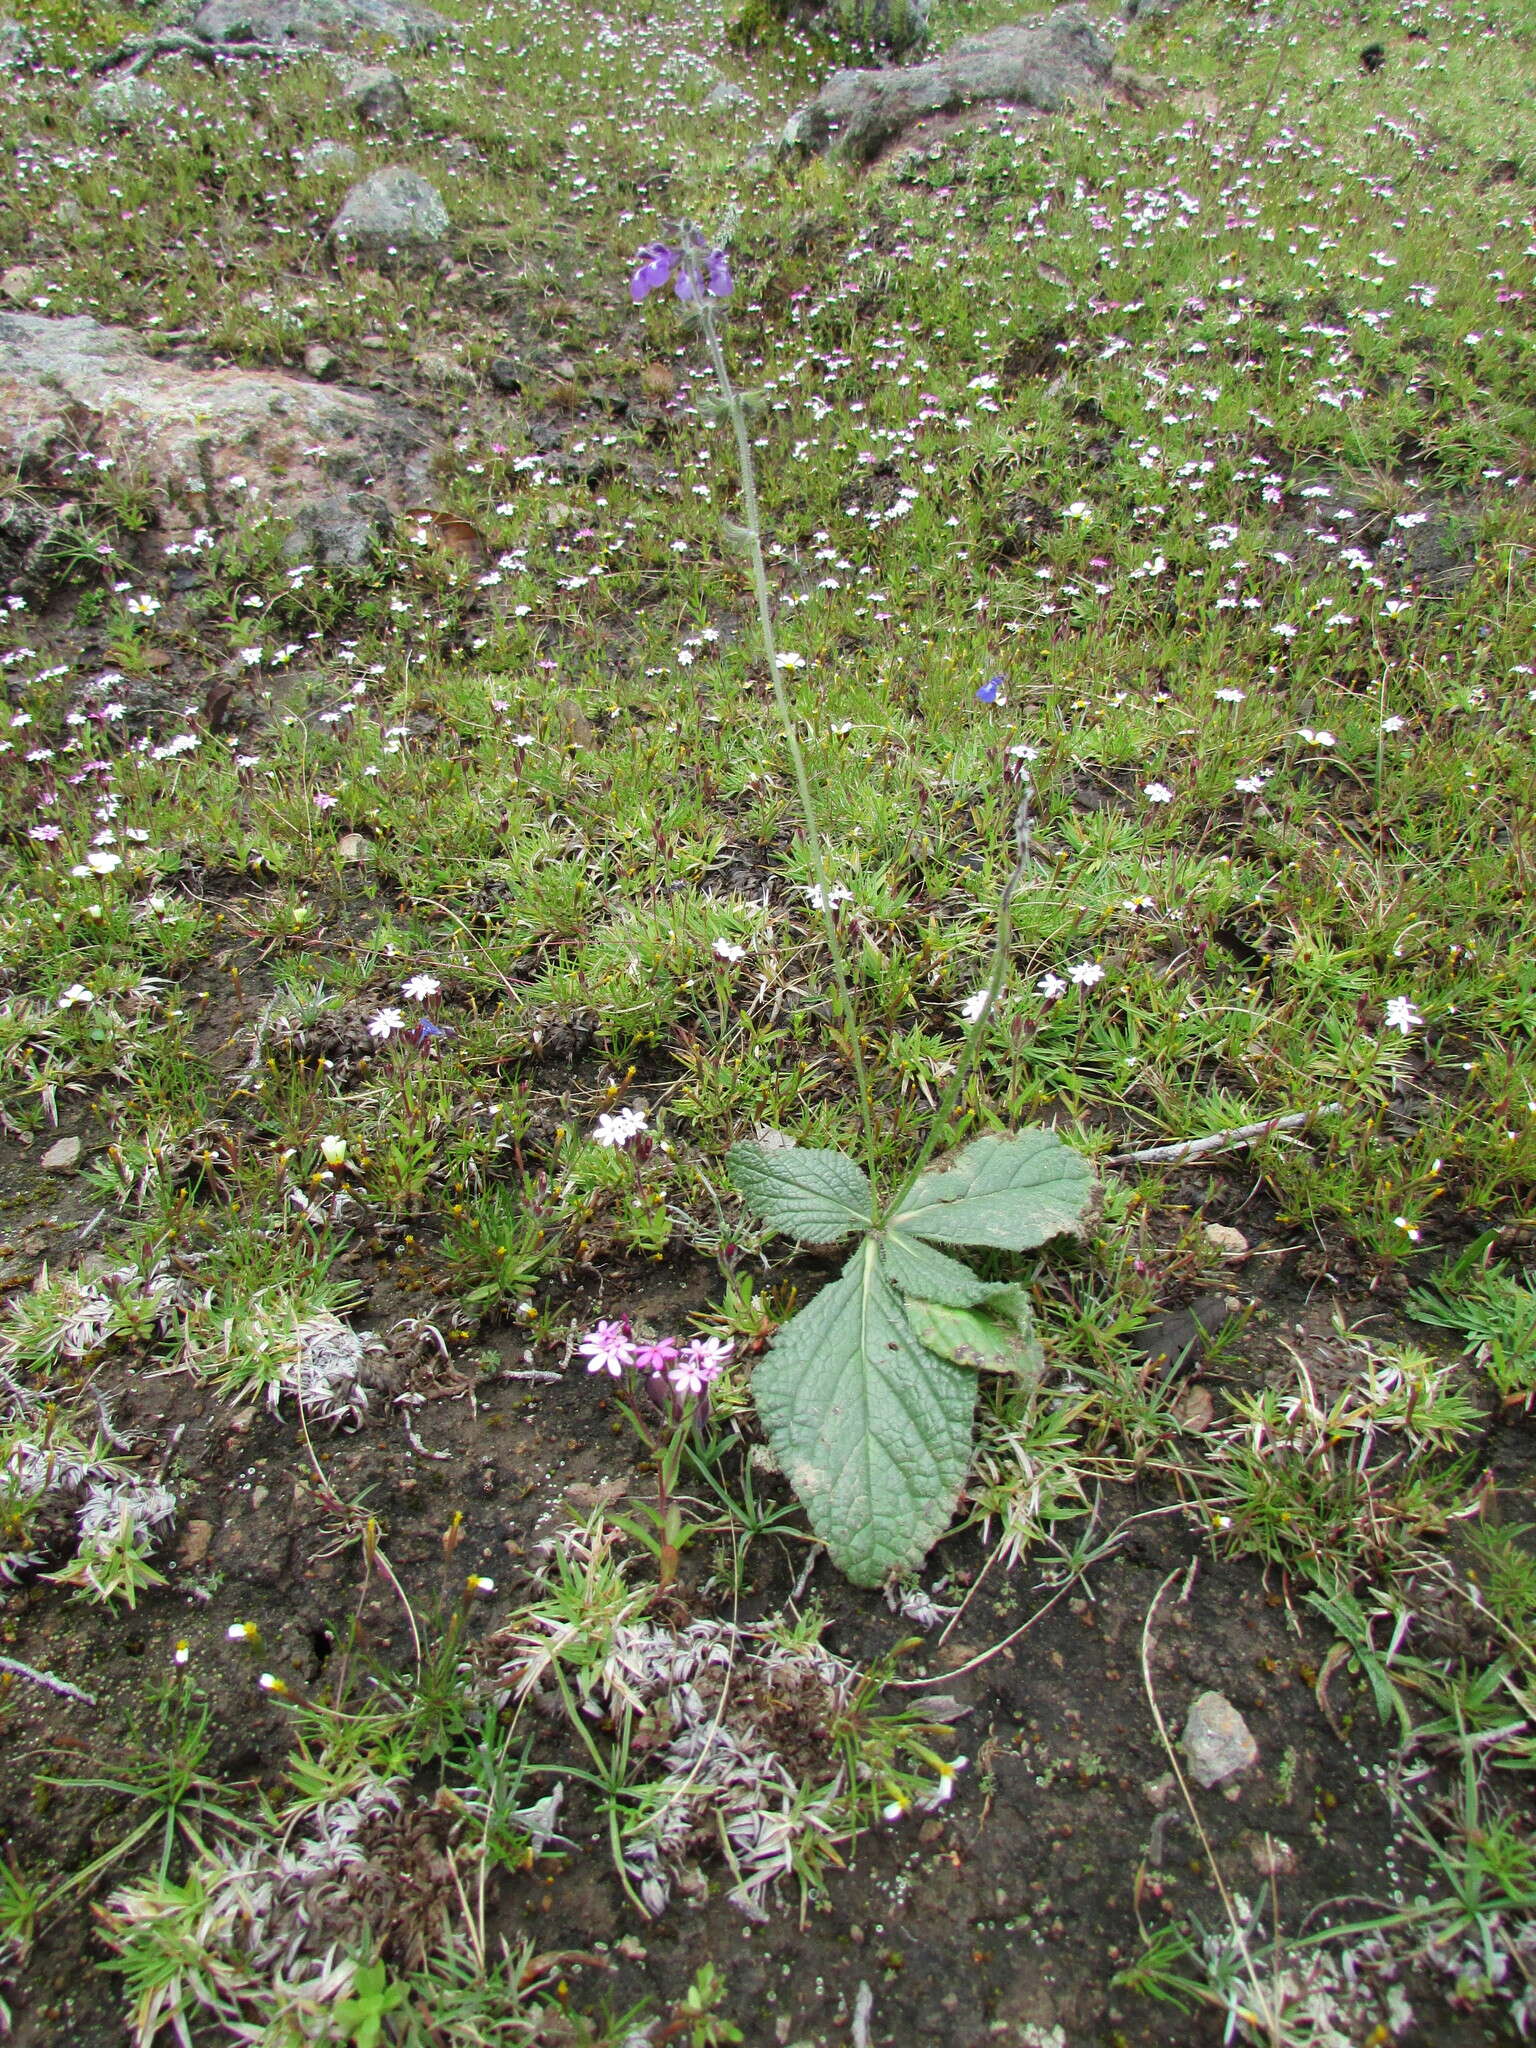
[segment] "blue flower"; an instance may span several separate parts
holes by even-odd
[[[631,280],[631,295],[633,303],[640,303],[653,291],[662,288],[671,280],[678,298],[687,302],[695,298],[695,271],[704,296],[722,299],[730,295],[733,285],[727,259],[723,251],[706,251],[701,238],[690,236],[691,251],[656,242],[642,249],[640,263]]]
[[[631,281],[631,295],[633,303],[640,303],[654,290],[666,286],[682,256],[682,252],[660,242],[646,246],[641,252],[641,262]]]
[[[1004,693],[1006,679],[1001,673],[991,677],[977,689],[975,694],[978,702],[991,706],[1007,703]]]

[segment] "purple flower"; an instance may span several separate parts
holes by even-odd
[[[734,287],[725,252],[716,250],[703,254],[699,258],[700,280],[705,295],[716,298],[727,298]],[[674,288],[679,299],[690,300],[695,296],[693,275],[688,269],[679,269]]]
[[[577,1353],[586,1359],[588,1373],[606,1372],[617,1379],[634,1362],[636,1352],[627,1321],[600,1321],[577,1343]]]
[[[977,702],[990,706],[1006,702],[1003,694],[1006,678],[1000,674],[992,676],[975,691]]]
[[[682,252],[662,243],[654,243],[641,250],[641,262],[631,281],[631,295],[633,303],[640,303],[654,290],[664,287],[671,278],[675,268],[682,258]]]
[[[452,1028],[440,1025],[428,1018],[422,1018],[405,1033],[417,1046],[424,1049],[429,1042],[436,1039],[444,1039],[456,1035]]]
[[[723,251],[706,251],[701,239],[691,236],[691,252],[662,243],[647,245],[640,253],[640,263],[631,280],[631,301],[639,303],[672,280],[677,297],[687,302],[695,297],[695,268],[705,297],[723,298],[730,295],[733,285],[727,259]]]
[[[656,1376],[667,1374],[679,1357],[679,1348],[675,1340],[667,1337],[642,1344],[634,1352],[632,1363],[636,1371]]]

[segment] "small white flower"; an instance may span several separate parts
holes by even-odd
[[[967,1023],[973,1023],[979,1019],[988,1006],[988,995],[986,990],[981,990],[965,998],[958,1006],[961,1017]]]
[[[1087,523],[1091,521],[1094,515],[1092,506],[1086,501],[1077,500],[1065,507],[1062,513],[1063,518]]]
[[[392,1034],[405,1028],[405,1019],[401,1012],[394,1008],[384,1008],[369,1020],[367,1027],[371,1036],[376,1040],[382,1042],[388,1039]]]
[[[1235,779],[1234,787],[1241,793],[1251,795],[1259,794],[1264,786],[1263,778],[1258,776],[1243,776]]]
[[[94,1000],[92,992],[81,984],[77,982],[62,992],[58,999],[58,1008],[65,1009],[76,1006],[89,1006]]]
[[[1245,699],[1245,692],[1240,689],[1228,687],[1216,689],[1214,696],[1217,701],[1234,704],[1242,703]]]
[[[323,1135],[320,1141],[321,1152],[328,1166],[334,1168],[342,1166],[345,1162],[347,1154],[347,1142],[342,1136],[334,1134]]]
[[[592,1141],[603,1147],[621,1148],[648,1129],[645,1113],[633,1107],[626,1107],[614,1112],[599,1115],[591,1135]]]
[[[1047,971],[1036,983],[1037,992],[1047,1001],[1055,1001],[1067,991],[1067,982],[1053,973]]]
[[[1159,781],[1153,781],[1144,786],[1144,795],[1149,802],[1159,805],[1171,804],[1174,800],[1174,792],[1165,784]]]
[[[813,884],[805,887],[805,895],[811,906],[818,910],[829,908],[835,911],[839,905],[852,900],[852,891],[840,884],[830,884],[824,902],[821,887]]]
[[[1380,729],[1383,734],[1392,734],[1404,729],[1406,721],[1401,715],[1392,715],[1380,721]]]
[[[964,1755],[949,1763],[939,1765],[937,1782],[934,1790],[918,1802],[921,1811],[930,1812],[947,1803],[953,1795],[955,1778],[969,1761]]]
[[[734,964],[744,958],[746,949],[742,946],[722,937],[713,941],[712,952],[716,957],[726,962]]]
[[[1335,735],[1327,729],[1313,729],[1309,727],[1297,728],[1298,736],[1308,743],[1323,748],[1331,748],[1337,744]]]
[[[1104,979],[1106,970],[1097,962],[1083,962],[1068,968],[1069,979],[1082,989],[1094,986]]]
[[[799,669],[805,667],[805,660],[802,655],[792,652],[780,652],[777,657],[778,666],[782,669]]]
[[[402,984],[402,993],[406,999],[415,1002],[422,1002],[439,993],[441,985],[437,978],[425,973],[421,973],[411,977]]]
[[[1395,996],[1386,1002],[1384,1018],[1384,1029],[1397,1031],[1404,1037],[1423,1024],[1424,1019],[1410,999],[1402,996]]]

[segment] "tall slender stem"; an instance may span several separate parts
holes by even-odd
[[[734,431],[742,489],[744,539],[757,602],[759,627],[767,659],[775,706],[788,747],[811,860],[817,904],[821,914],[831,963],[839,1019],[846,1033],[860,1106],[868,1167],[873,1180],[877,1154],[873,1102],[843,950],[830,895],[829,881],[810,783],[782,675],[773,622],[771,599],[763,551],[755,472],[745,412],[729,374],[707,291],[691,249],[688,257],[695,284],[697,305],[715,379]]]
[[[1013,829],[1017,858],[999,900],[997,927],[982,1006],[967,1032],[962,1050],[918,1156],[886,1206],[886,1214],[896,1214],[944,1136],[964,1086],[974,1070],[982,1036],[997,1001],[1007,969],[1012,930],[1012,903],[1031,856],[1030,833],[1030,785],[1026,778],[1023,794],[1015,811]]]

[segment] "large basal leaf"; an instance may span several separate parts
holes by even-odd
[[[1027,1289],[1018,1285],[1002,1283],[987,1288],[985,1300],[977,1306],[961,1307],[908,1296],[904,1306],[914,1334],[925,1348],[971,1370],[999,1372],[1034,1378],[1044,1370],[1044,1352],[1036,1334]]]
[[[833,1561],[857,1585],[878,1586],[890,1573],[916,1565],[946,1528],[968,1466],[977,1383],[974,1374],[924,1350],[914,1337],[898,1297],[881,1272],[876,1239],[861,1244],[840,1276],[780,1330],[753,1376],[753,1396],[775,1454]]]
[[[986,1299],[991,1286],[959,1261],[918,1240],[894,1231],[882,1232],[880,1254],[883,1273],[898,1293],[905,1297],[917,1297],[957,1307],[970,1307]]]
[[[1087,1206],[1095,1183],[1091,1164],[1048,1131],[1036,1130],[1009,1136],[986,1136],[966,1145],[949,1168],[921,1176],[889,1223],[893,1230],[946,1243],[1024,1250],[1076,1225]]]
[[[856,1229],[868,1228],[872,1215],[872,1194],[868,1177],[856,1163],[839,1152],[788,1146],[771,1147],[747,1140],[733,1146],[727,1158],[727,1173],[750,1208],[772,1227],[805,1243],[838,1243]]]

